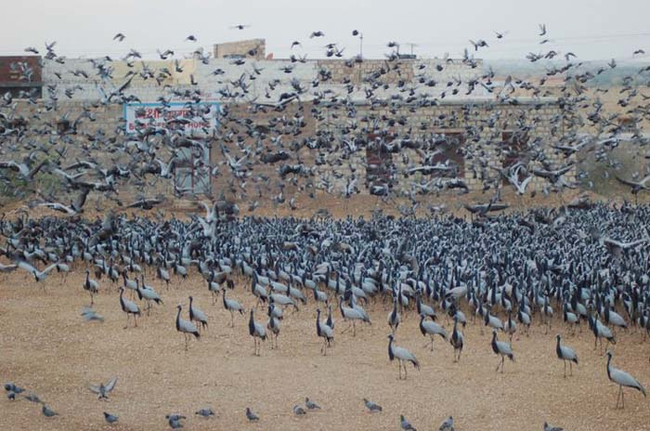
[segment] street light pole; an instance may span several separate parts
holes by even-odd
[[[360,33],[360,37],[359,35],[360,41],[360,54],[359,56],[361,60],[363,56],[363,33]]]

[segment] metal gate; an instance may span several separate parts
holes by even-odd
[[[177,156],[177,165],[175,171],[175,189],[179,194],[184,195],[211,194],[210,149],[203,150],[200,146],[191,148],[183,148],[178,151]]]
[[[370,188],[373,186],[383,186],[391,183],[394,166],[392,157],[392,153],[388,151],[383,141],[377,139],[379,135],[372,133],[368,133],[368,141],[366,145],[366,187]],[[393,140],[390,137],[384,142],[389,143]]]
[[[501,159],[503,168],[508,168],[521,161],[523,155],[525,155],[528,149],[528,135],[524,132],[503,131],[502,134],[502,155]],[[526,173],[520,170],[518,176],[519,181],[524,181]],[[502,180],[503,184],[507,184],[510,182],[504,178]]]
[[[446,163],[450,166],[450,170],[435,170],[430,173],[431,177],[451,178],[460,177],[464,177],[465,169],[465,159],[462,151],[465,143],[465,136],[463,132],[453,131],[446,131],[442,130],[438,135],[435,141],[435,150],[440,152],[430,159],[431,164]]]

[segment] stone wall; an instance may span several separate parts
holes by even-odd
[[[245,40],[215,44],[213,47],[213,57],[219,59],[237,56],[252,58],[259,60],[265,60],[265,39],[252,39],[250,40]]]
[[[387,136],[395,135],[397,140],[435,139],[441,135],[452,133],[461,133],[464,138],[463,153],[461,157],[464,161],[463,178],[471,190],[481,189],[484,178],[498,178],[498,173],[494,170],[478,165],[476,157],[465,157],[466,154],[485,155],[491,166],[501,168],[507,160],[503,132],[509,132],[524,126],[528,131],[528,141],[537,143],[544,153],[547,160],[556,166],[564,166],[568,161],[551,147],[565,131],[555,126],[553,120],[562,113],[555,103],[528,103],[516,105],[491,103],[483,101],[473,102],[449,102],[434,106],[416,107],[401,105],[375,106],[364,104],[355,106],[354,118],[369,120],[362,123],[368,128],[372,118],[403,118],[403,124],[397,123],[385,129]],[[400,152],[392,157],[399,180],[397,191],[407,192],[410,188],[412,180],[424,180],[432,178],[425,175],[416,174],[411,180],[404,178],[403,174],[409,166],[423,166],[422,151],[408,148],[404,143]],[[319,124],[318,129],[335,131],[351,127],[351,120],[340,114],[335,121],[329,118]],[[545,184],[544,179],[534,178],[531,189],[540,190]],[[361,158],[360,164],[352,168],[364,168],[365,158]],[[572,180],[574,175],[569,173],[566,180]],[[536,168],[541,168],[541,164],[534,164]],[[362,133],[371,133],[370,129]]]
[[[135,145],[125,133],[125,124],[122,117],[124,108],[118,104],[103,105],[86,102],[62,100],[55,105],[57,109],[50,109],[43,103],[30,103],[20,100],[15,107],[15,113],[27,119],[29,130],[44,130],[49,133],[38,134],[30,133],[30,145],[24,150],[25,154],[41,146],[50,152],[50,157],[54,160],[58,159],[59,166],[50,164],[49,168],[65,168],[81,160],[94,162],[101,168],[117,165],[127,167],[132,163],[134,154],[138,151]],[[174,186],[171,181],[161,180],[149,174],[141,180],[131,176],[127,184],[118,185],[119,199],[125,206],[142,196],[151,197],[159,195],[173,200]],[[152,147],[161,149],[155,155],[166,162],[170,156],[162,141],[162,137],[153,137],[147,141]],[[102,174],[89,168],[82,180],[90,182],[98,182],[102,180]],[[65,152],[57,157],[53,150],[46,147],[54,143]],[[105,201],[102,193],[92,193],[96,201]],[[72,196],[58,196],[64,204]],[[24,155],[12,153],[10,157],[17,160]],[[124,144],[120,150],[113,145],[116,141]],[[36,158],[40,159],[44,155],[38,154]],[[143,168],[141,163],[137,168]]]
[[[370,98],[396,98],[428,96],[450,100],[465,100],[483,98],[490,100],[495,99],[483,86],[476,86],[469,92],[470,84],[482,73],[481,66],[472,68],[458,61],[428,60],[402,60],[396,61],[368,60],[358,63],[351,60],[320,60],[303,62],[287,60],[256,60],[246,59],[243,65],[236,64],[230,59],[209,59],[204,62],[198,59],[190,59],[174,61],[108,61],[104,59],[67,59],[64,64],[49,60],[43,60],[43,82],[51,89],[44,91],[44,98],[51,96],[72,101],[100,101],[129,79],[130,74],[135,74],[127,92],[143,102],[151,102],[163,97],[167,99],[181,99],[183,93],[200,91],[203,100],[222,100],[233,101],[232,93],[239,93],[235,100],[254,100],[271,103],[276,102],[281,94],[296,91],[294,84],[298,82],[304,91],[301,95],[304,100],[315,99],[314,93],[333,93],[350,100],[361,101]],[[388,84],[388,88],[370,86],[368,81],[373,75],[380,84]],[[247,90],[236,87],[233,83],[242,80]],[[269,84],[273,84],[274,90],[269,90]],[[313,87],[317,79],[319,86]]]
[[[236,159],[243,156],[242,148],[250,148],[254,150],[249,159],[253,164],[255,174],[271,179],[263,184],[253,184],[254,188],[269,193],[277,189],[279,168],[285,164],[303,164],[312,170],[300,176],[309,179],[307,187],[318,189],[319,183],[328,182],[338,190],[342,190],[347,180],[354,173],[362,184],[366,174],[367,163],[364,149],[355,154],[347,154],[343,141],[364,138],[378,130],[373,129],[374,120],[386,117],[404,119],[403,124],[394,123],[391,127],[380,121],[384,133],[399,140],[433,139],[441,134],[461,132],[465,138],[464,152],[486,154],[492,167],[501,167],[505,159],[502,132],[519,128],[522,115],[526,118],[523,125],[529,129],[529,140],[538,140],[548,159],[559,166],[566,163],[562,156],[554,151],[551,145],[564,131],[552,127],[552,119],[561,113],[557,105],[550,103],[511,105],[480,102],[467,103],[449,102],[435,106],[415,107],[403,105],[374,106],[370,104],[356,104],[352,106],[324,106],[315,111],[312,103],[291,103],[280,113],[270,107],[258,107],[248,104],[226,104],[228,115],[222,122],[221,136],[238,136],[238,139],[211,140],[211,163],[219,168],[219,175],[212,179],[213,189],[241,195],[225,161],[222,147]],[[123,135],[122,107],[118,105],[96,105],[85,102],[60,101],[57,110],[47,111],[41,106],[21,102],[16,111],[32,119],[32,126],[42,123],[53,125],[65,119],[77,123],[75,134],[66,138],[76,142],[85,141],[94,154],[101,154],[100,141],[105,136]],[[398,182],[396,191],[407,193],[414,181],[429,181],[430,176],[417,174],[407,178],[403,175],[408,166],[420,166],[424,163],[422,152],[403,145],[403,149],[392,157]],[[471,189],[481,188],[483,179],[496,177],[498,173],[463,156],[464,163],[463,178]],[[288,160],[274,163],[261,163],[262,155],[284,151],[292,157]],[[71,146],[67,157],[71,160],[84,154]],[[120,158],[113,154],[105,154],[114,161],[128,162],[128,156]],[[531,187],[538,190],[545,183],[535,178]],[[159,193],[174,191],[168,186],[155,188]],[[166,161],[167,153],[160,158]],[[317,141],[319,149],[313,150]],[[499,119],[492,122],[491,117]]]
[[[345,141],[367,141],[371,134],[379,134],[403,148],[392,157],[397,194],[406,195],[413,192],[415,183],[448,180],[419,173],[405,176],[406,168],[425,164],[424,156],[432,152],[441,135],[462,132],[464,143],[456,156],[464,164],[461,176],[471,190],[479,190],[487,178],[498,182],[498,173],[489,166],[500,167],[507,161],[503,132],[526,128],[529,141],[542,150],[550,163],[561,166],[568,162],[550,147],[564,133],[561,107],[552,99],[499,100],[479,85],[468,91],[481,73],[481,67],[472,68],[458,61],[428,60],[365,60],[361,63],[332,59],[302,62],[289,60],[259,61],[246,60],[243,66],[226,59],[143,62],[109,62],[105,60],[69,59],[63,64],[45,60],[43,71],[44,101],[36,103],[19,102],[16,113],[27,117],[34,127],[44,124],[50,129],[61,121],[76,122],[74,131],[37,139],[61,139],[70,143],[66,159],[87,158],[90,153],[100,161],[128,164],[133,146],[124,145],[128,150],[119,154],[102,152],[101,144],[105,139],[125,141],[122,105],[109,102],[108,95],[131,78],[125,93],[143,102],[188,100],[192,97],[205,101],[221,101],[228,111],[221,122],[219,136],[209,139],[211,165],[217,167],[211,181],[214,196],[223,193],[242,202],[268,195],[280,198],[298,193],[314,194],[323,191],[341,195],[348,180],[355,176],[363,193],[368,165],[365,149],[353,154],[348,151]],[[149,177],[120,192],[125,200],[135,199],[139,194],[173,196],[174,188],[172,182]],[[281,110],[275,105],[281,93],[298,92],[300,98]],[[245,155],[246,173],[231,172],[225,153],[238,160]],[[409,148],[408,140],[423,140],[433,143],[427,151]],[[161,149],[170,147],[163,136],[147,138],[147,143]],[[307,168],[298,174],[279,175],[286,166],[301,164]],[[288,161],[264,162],[266,157],[283,151],[289,155]],[[540,190],[546,183],[536,177],[530,188]],[[159,151],[155,155],[165,162],[170,158],[169,152]],[[488,166],[477,162],[488,159]]]
[[[427,150],[409,148],[407,139],[434,142],[444,134],[461,133],[465,141],[457,158],[464,163],[461,176],[471,190],[480,190],[485,179],[499,180],[499,172],[478,163],[478,157],[489,160],[489,165],[496,168],[503,167],[508,160],[504,133],[524,127],[528,132],[528,142],[541,149],[547,162],[559,168],[570,162],[550,146],[565,132],[554,124],[554,119],[561,114],[560,108],[552,102],[524,103],[516,105],[475,101],[471,103],[449,102],[434,106],[415,107],[402,104],[379,106],[361,103],[352,105],[320,106],[315,111],[312,103],[292,103],[280,114],[283,120],[282,126],[278,126],[276,120],[279,114],[272,109],[252,109],[251,105],[231,105],[228,110],[230,119],[245,118],[245,126],[225,120],[226,133],[234,132],[243,137],[241,142],[224,144],[237,158],[243,154],[239,148],[254,148],[257,161],[253,173],[272,179],[263,186],[255,185],[257,189],[277,192],[277,185],[280,181],[292,191],[290,179],[299,176],[301,186],[318,190],[331,186],[338,194],[342,193],[348,180],[355,174],[362,192],[368,165],[364,148],[351,155],[343,141],[360,139],[367,142],[370,135],[383,133],[386,139],[402,146],[398,154],[392,156],[396,185],[393,190],[401,194],[408,194],[413,188],[413,182],[427,182],[437,177],[420,174],[406,175],[407,168],[426,164],[423,156],[435,151],[435,142]],[[278,171],[283,165],[301,163],[310,168],[309,174],[290,175],[282,179],[278,178]],[[271,164],[259,163],[260,155],[281,151],[289,152],[292,159]],[[225,176],[213,179],[214,190],[229,189],[236,195],[226,168]],[[374,128],[374,118],[403,118],[403,124],[395,123],[390,126],[380,120],[380,129]],[[535,177],[528,190],[541,190],[546,184],[544,180]],[[223,157],[220,150],[213,149],[213,162],[218,163]],[[273,128],[281,133],[266,134],[267,128]],[[440,175],[440,181],[447,181],[451,175]],[[566,180],[572,181],[575,174],[569,173]],[[531,167],[542,168],[542,164],[535,162]]]

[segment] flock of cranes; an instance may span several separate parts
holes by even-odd
[[[551,63],[540,78],[521,79],[508,74],[500,87],[497,73],[488,66],[483,71],[472,53],[490,49],[504,40],[506,32],[496,32],[495,40],[476,38],[458,60],[446,58],[434,67],[415,60],[412,79],[387,80],[388,76],[403,74],[398,41],[389,41],[386,58],[379,70],[367,72],[359,82],[333,83],[332,72],[322,67],[310,82],[293,76],[294,64],[307,62],[304,57],[291,55],[289,66],[282,64],[284,79],[269,79],[272,65],[262,67],[250,58],[232,59],[234,75],[212,84],[210,94],[191,75],[192,84],[180,89],[166,83],[172,75],[167,66],[150,64],[139,51],[131,50],[121,59],[127,70],[126,76],[117,77],[113,58],[88,59],[88,64],[65,67],[67,59],[57,53],[56,42],[47,43],[42,61],[58,68],[42,99],[24,91],[18,95],[43,108],[23,115],[15,96],[6,92],[0,101],[0,182],[6,192],[25,199],[31,207],[41,206],[71,217],[80,216],[92,198],[101,212],[109,206],[150,210],[165,204],[166,196],[149,196],[153,185],[173,179],[191,152],[195,171],[208,172],[207,178],[219,177],[222,191],[254,212],[266,196],[275,205],[298,209],[301,196],[316,199],[319,194],[328,194],[347,199],[363,190],[360,168],[352,165],[351,158],[372,148],[402,156],[404,168],[390,167],[390,179],[410,183],[410,187],[393,188],[386,180],[365,183],[365,191],[388,199],[401,194],[411,205],[397,207],[404,214],[412,214],[427,201],[420,197],[457,189],[467,193],[469,175],[460,175],[458,164],[448,157],[446,136],[434,130],[462,129],[465,146],[456,150],[472,161],[471,176],[481,182],[480,190],[490,195],[489,211],[508,205],[501,201],[501,189],[510,188],[518,195],[535,195],[530,186],[535,177],[545,195],[579,187],[570,174],[593,186],[596,179],[578,163],[585,152],[593,152],[634,195],[648,191],[648,172],[626,171],[611,153],[623,142],[623,127],[617,121],[642,125],[647,119],[644,94],[635,87],[643,85],[650,68],[642,66],[624,78],[619,104],[624,110],[605,114],[600,97],[586,97],[588,88],[597,86],[596,78],[617,68],[615,60],[596,70],[577,60],[574,52],[564,54],[565,64]],[[140,102],[133,87],[139,82],[155,82],[160,91],[160,123],[140,119],[134,134],[125,135],[122,130],[85,130],[90,123],[96,123],[98,110],[110,105]],[[412,110],[438,106],[454,95],[472,96],[479,90],[489,95],[486,102],[487,119],[472,101],[461,111],[416,122],[403,117],[402,106]],[[183,100],[189,118],[211,123],[202,103],[217,98],[225,107],[219,118],[219,130],[188,136],[180,125],[189,120],[166,115],[173,101]],[[502,137],[504,122],[512,139],[524,139],[545,121],[537,111],[544,106],[541,98],[552,96],[561,99],[564,112],[550,118],[551,135],[532,136],[515,155],[512,143]],[[85,104],[79,116],[66,112],[61,97],[74,98],[78,86],[65,81],[68,74],[97,89],[96,101]],[[322,120],[334,116],[342,121],[338,127],[306,135],[305,126],[308,116]],[[519,93],[536,101],[516,119],[507,118],[500,106],[517,105]],[[206,229],[214,218],[239,213],[239,206],[225,203],[220,209],[207,209]],[[472,77],[440,75],[455,61],[474,73]],[[230,106],[247,105],[249,115],[264,114],[264,124],[231,113]],[[560,56],[556,49],[527,57],[532,63]],[[38,185],[43,174],[55,178],[58,185],[51,192]],[[29,82],[35,74],[31,67],[15,67],[21,79]],[[565,83],[554,91],[547,85],[549,76],[562,76]],[[132,202],[124,202],[119,190],[123,187],[138,192]],[[339,57],[343,50],[334,43],[327,43],[325,55]],[[628,139],[641,146],[649,142],[640,129]],[[210,57],[199,49],[191,54],[203,64],[211,65]],[[366,60],[359,56],[343,61],[353,75],[355,65]],[[159,50],[160,60],[174,58],[173,49]],[[210,149],[221,152],[218,161],[205,157]],[[592,136],[583,136],[587,122],[597,132]],[[489,154],[514,160],[505,166]],[[178,58],[173,59],[176,73],[184,72]],[[194,34],[184,40],[188,47],[198,40]],[[179,196],[188,191],[176,183],[174,190]],[[114,43],[121,43],[126,36],[117,32]],[[321,30],[310,33],[315,38],[325,38]],[[357,101],[370,106],[370,112],[359,108]],[[216,76],[226,74],[220,67],[211,73]],[[29,53],[40,53],[39,48],[27,47]],[[299,41],[292,41],[291,48],[302,46]],[[389,113],[374,115],[379,107]],[[551,158],[552,151],[566,160]],[[478,202],[470,211],[481,210]],[[598,88],[597,95],[610,90]],[[414,156],[402,154],[414,149]],[[17,180],[27,183],[16,188]]]
[[[64,217],[31,218],[24,208],[13,218],[0,217],[0,273],[23,271],[45,289],[56,270],[64,281],[70,271],[86,271],[78,294],[90,296],[81,316],[88,322],[106,320],[94,306],[97,295],[113,295],[113,285],[119,288],[112,304],[126,315],[125,334],[164,303],[164,290],[182,289],[186,277],[201,277],[213,301],[229,313],[232,331],[241,330],[235,322],[248,316],[248,333],[254,343],[254,356],[263,356],[263,343],[281,352],[282,328],[306,306],[315,305],[315,328],[310,324],[311,338],[322,340],[321,355],[336,354],[335,337],[354,337],[370,324],[387,336],[387,359],[398,364],[398,380],[407,380],[409,367],[419,370],[422,364],[400,339],[407,319],[419,319],[418,329],[433,352],[436,337],[452,346],[454,363],[460,363],[464,347],[478,342],[462,333],[469,324],[489,332],[482,346],[498,358],[497,369],[507,378],[504,359],[520,358],[515,338],[539,321],[547,335],[555,330],[560,319],[574,337],[594,337],[594,349],[608,356],[602,370],[618,389],[616,407],[623,407],[626,388],[646,394],[643,384],[627,372],[612,367],[618,332],[634,329],[650,334],[650,208],[646,206],[606,206],[581,198],[558,209],[537,208],[522,213],[492,216],[509,205],[501,201],[501,189],[511,186],[518,196],[527,194],[534,177],[541,179],[546,194],[579,186],[566,176],[578,166],[577,156],[586,146],[613,169],[620,165],[610,154],[621,142],[622,127],[614,125],[619,117],[640,125],[649,118],[647,108],[604,115],[601,102],[583,95],[597,75],[581,68],[574,53],[564,53],[566,64],[549,67],[547,74],[566,78],[560,90],[564,114],[550,119],[554,150],[571,159],[559,167],[549,157],[545,139],[532,139],[510,166],[496,167],[490,153],[506,153],[497,124],[505,120],[496,104],[516,104],[515,91],[529,90],[534,97],[549,95],[544,82],[507,77],[501,90],[494,85],[495,72],[489,68],[467,82],[454,77],[437,98],[418,91],[438,84],[418,71],[413,82],[385,83],[382,76],[400,69],[399,43],[390,41],[385,70],[335,90],[321,91],[319,85],[332,77],[323,69],[308,88],[292,78],[289,91],[278,94],[279,80],[269,81],[264,89],[268,104],[246,96],[262,69],[244,59],[232,60],[243,74],[215,91],[225,104],[248,103],[251,112],[268,113],[272,117],[263,129],[224,111],[219,132],[207,137],[187,136],[175,126],[178,119],[165,119],[167,128],[141,123],[133,136],[118,131],[84,132],[83,123],[95,121],[95,108],[139,101],[130,91],[135,76],[163,83],[172,73],[151,69],[135,49],[123,58],[129,70],[120,86],[113,85],[113,59],[89,60],[100,98],[74,119],[58,110],[57,83],[48,86],[45,100],[23,95],[43,107],[26,118],[9,92],[0,98],[0,178],[1,185],[29,204],[61,213]],[[195,153],[195,168],[207,169],[210,177],[227,177],[224,188],[253,213],[264,195],[272,196],[272,203],[296,209],[299,194],[316,200],[316,191],[348,198],[359,192],[357,172],[348,159],[374,145],[391,154],[414,148],[420,160],[404,160],[403,176],[442,174],[446,178],[411,184],[409,216],[420,204],[419,195],[450,189],[470,190],[450,159],[434,163],[440,156],[441,137],[430,130],[454,123],[468,138],[463,157],[474,160],[473,174],[491,194],[489,202],[465,205],[473,217],[471,223],[451,215],[426,219],[388,217],[376,212],[371,219],[232,218],[240,208],[223,200],[202,204],[206,215],[192,214],[190,219],[129,217],[99,205],[108,202],[115,207],[152,210],[165,202],[161,197],[145,196],[158,181],[173,179],[185,150]],[[486,120],[470,104],[462,110],[466,124],[451,114],[395,133],[394,126],[408,123],[398,114],[398,104],[414,110],[440,104],[446,93],[457,94],[463,84],[469,97],[478,87],[497,96],[486,105],[493,116]],[[186,355],[193,355],[191,344],[216,325],[191,291],[185,294],[168,329],[182,334]],[[310,115],[324,119],[326,106],[335,106],[347,123],[336,132],[318,130],[316,136],[304,136],[305,109],[300,98],[312,101]],[[198,90],[165,88],[164,111],[173,98],[191,100],[186,106],[192,117],[208,121],[200,103],[207,96]],[[642,66],[637,75],[625,77],[621,108],[648,98],[634,88],[650,69]],[[11,382],[4,385],[9,400],[23,399],[41,404],[41,413],[49,419],[59,415],[36,396]],[[556,335],[555,356],[564,363],[564,378],[571,378],[579,354]],[[649,190],[648,178],[637,171],[614,176],[635,195]],[[387,108],[387,115],[362,115],[347,94],[362,91],[369,106]],[[525,136],[540,120],[534,108],[517,119],[512,136]],[[104,401],[117,384],[117,377],[89,388]],[[367,185],[367,192],[388,199],[394,193],[387,183]],[[88,220],[82,217],[90,195],[104,219]],[[292,414],[301,417],[321,407],[308,398],[304,406],[294,405]],[[43,192],[38,180],[45,174],[58,179],[57,191]],[[471,40],[475,53],[504,38],[508,32],[496,32],[497,41]],[[132,203],[121,202],[120,187],[132,187],[140,193]],[[174,413],[165,417],[171,429],[183,428],[187,417]],[[378,303],[390,308],[385,322],[370,318]],[[66,64],[49,43],[43,60]],[[580,138],[580,129],[588,121],[598,132],[595,137]],[[205,152],[219,146],[222,162],[206,162]],[[306,165],[301,149],[313,153],[321,172]],[[558,51],[528,55],[530,62],[556,58]],[[469,68],[479,67],[468,49],[460,61]],[[327,56],[341,57],[344,49],[328,43]],[[363,398],[368,412],[383,413],[383,407]],[[375,92],[392,87],[396,94],[386,101]],[[643,146],[649,141],[637,130],[630,140]],[[442,431],[455,429],[451,415],[438,427]],[[404,431],[416,429],[403,414],[399,424]],[[539,44],[548,44],[546,25],[541,24]],[[106,423],[117,423],[120,416],[104,411]],[[264,420],[246,406],[247,421]],[[211,407],[195,412],[206,419],[215,415]],[[280,164],[270,177],[260,166]],[[85,70],[71,70],[72,75],[93,79]],[[164,60],[175,55],[170,49],[158,54]],[[202,52],[194,52],[203,64],[211,63]],[[66,88],[63,94],[72,99],[76,88]],[[440,73],[452,60],[447,58],[436,70]],[[312,32],[310,38],[326,37],[321,30]],[[283,74],[291,75],[294,66],[283,66]],[[346,65],[364,61],[360,56],[346,61]],[[48,121],[42,112],[52,112],[56,120]],[[119,32],[113,40],[120,43],[127,37]],[[376,141],[368,142],[368,132],[376,132]],[[577,176],[588,180],[589,172],[577,171]],[[256,302],[247,310],[243,298]],[[21,71],[27,81],[34,71]],[[67,163],[73,147],[75,162]],[[545,423],[544,431],[559,430]],[[292,56],[292,64],[306,59]],[[184,41],[197,42],[192,34]]]
[[[183,335],[185,351],[192,356],[191,342],[216,324],[241,330],[235,317],[249,315],[247,332],[254,341],[254,354],[261,357],[264,341],[281,352],[282,327],[306,316],[301,310],[311,304],[316,314],[312,337],[321,340],[320,354],[336,354],[336,337],[357,337],[358,325],[369,325],[387,334],[387,359],[398,363],[399,379],[407,380],[409,367],[419,370],[422,364],[411,349],[398,341],[407,329],[403,322],[414,317],[427,349],[433,351],[436,337],[453,350],[453,362],[460,362],[463,349],[469,343],[462,329],[471,324],[490,331],[491,342],[470,340],[487,354],[490,348],[499,361],[495,370],[505,374],[505,358],[514,361],[518,353],[515,338],[528,333],[533,322],[541,325],[545,334],[563,329],[575,337],[594,337],[594,350],[603,355],[603,339],[607,345],[603,371],[618,388],[617,407],[624,407],[624,389],[635,389],[645,396],[644,385],[625,371],[612,367],[613,350],[619,342],[615,333],[632,329],[650,334],[650,279],[646,271],[649,254],[640,226],[650,220],[650,208],[641,205],[632,212],[597,204],[593,208],[561,212],[562,222],[548,225],[534,221],[534,211],[469,222],[452,217],[437,219],[400,219],[378,216],[371,219],[313,220],[247,218],[226,223],[215,221],[214,237],[206,236],[198,221],[169,220],[158,222],[144,218],[107,215],[103,221],[73,221],[57,218],[1,220],[0,231],[8,240],[0,251],[4,257],[3,272],[21,271],[46,288],[54,268],[66,266],[60,277],[64,284],[68,271],[85,272],[79,294],[90,293],[89,306],[82,311],[85,320],[104,320],[95,307],[95,296],[120,291],[113,303],[125,313],[127,336],[131,318],[135,327],[154,304],[164,308],[165,291],[184,289],[185,278],[200,276],[209,295],[221,295],[221,304],[214,302],[231,319],[213,323],[189,290],[169,327]],[[573,364],[578,364],[578,353],[557,334],[554,355],[564,363],[564,378],[573,376]],[[92,388],[102,398],[106,398],[118,379]],[[630,245],[618,253],[607,245],[613,236]],[[381,303],[386,311],[385,321],[370,318]]]

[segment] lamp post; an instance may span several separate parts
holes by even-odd
[[[363,33],[361,33],[359,34],[360,44],[360,52],[359,56],[362,60],[363,54]]]
[[[355,30],[352,31],[352,36],[356,37],[358,36],[359,37],[360,45],[360,49],[358,58],[358,62],[362,60],[363,52],[363,33],[362,33],[355,29]]]

